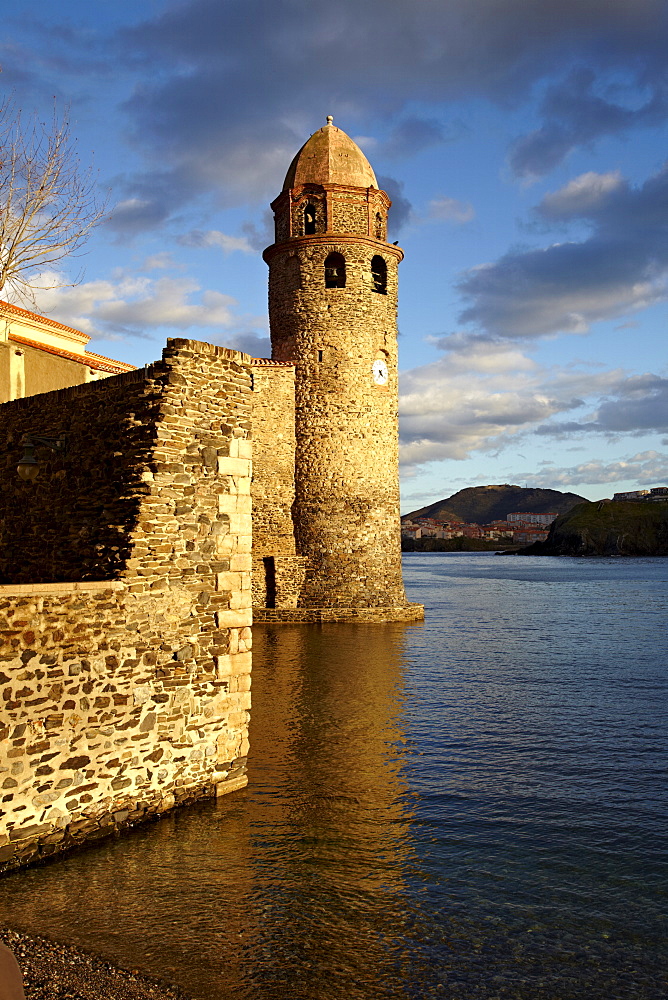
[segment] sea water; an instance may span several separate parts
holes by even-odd
[[[43,867],[12,874],[0,880],[0,920],[82,946],[123,965],[179,983],[196,1000],[356,1000],[445,997],[478,1000],[664,999],[668,964],[666,732],[668,728],[668,560],[539,558],[437,552],[405,556],[405,578],[410,599],[425,603],[425,624],[269,626],[255,628],[250,778],[247,790],[187,809]]]

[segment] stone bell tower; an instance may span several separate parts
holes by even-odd
[[[297,552],[305,557],[306,575],[298,605],[302,609],[339,609],[342,617],[384,620],[408,620],[422,617],[422,607],[406,602],[401,571],[398,464],[397,306],[398,265],[404,255],[400,248],[387,242],[387,216],[391,201],[378,187],[374,172],[360,148],[328,118],[327,124],[312,135],[291,162],[281,193],[273,203],[276,242],[263,253],[269,268],[269,307],[273,362],[289,362],[295,366],[295,499],[293,517]]]

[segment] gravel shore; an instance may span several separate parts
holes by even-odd
[[[30,935],[0,927],[0,939],[14,953],[23,975],[26,1000],[190,1000],[180,989],[147,978],[137,973],[117,968],[103,959],[42,937]]]

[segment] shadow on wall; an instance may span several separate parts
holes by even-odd
[[[155,453],[162,387],[168,371],[163,362],[101,381],[16,400],[0,407],[0,447],[4,455],[0,468],[0,583],[85,581],[118,578],[131,554],[131,536],[137,525],[141,501],[157,468]],[[35,454],[40,463],[40,476],[32,483],[19,478],[16,469],[23,453],[22,441],[25,434],[65,436],[66,449],[63,454],[38,445]]]

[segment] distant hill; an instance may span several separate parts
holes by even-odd
[[[521,550],[520,554],[546,555],[609,556],[668,556],[668,501],[655,502],[611,502],[589,503],[577,506],[554,522],[546,542],[540,542]]]
[[[532,489],[506,484],[467,488],[462,490],[447,498],[433,503],[403,516],[402,520],[411,520],[418,517],[429,517],[438,521],[459,520],[471,523],[483,524],[495,520],[504,519],[508,513],[518,512],[549,513],[565,514],[578,503],[589,503],[586,499],[576,494],[547,489]]]

